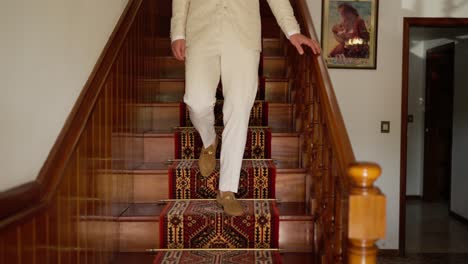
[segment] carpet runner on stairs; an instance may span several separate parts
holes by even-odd
[[[250,264],[254,263],[259,264],[277,264],[281,263],[281,258],[279,253],[275,251],[249,251],[235,250],[233,251],[170,251],[159,253],[154,262],[155,264],[160,263],[196,264],[209,264],[213,263],[234,264]]]
[[[188,109],[184,103],[180,102],[180,126],[174,129],[175,156],[169,167],[169,200],[160,216],[160,250],[153,263],[202,263],[206,264],[217,263],[281,263],[281,259],[277,250],[279,246],[279,214],[275,198],[276,167],[271,159],[271,131],[268,125],[268,104],[265,100],[265,79],[260,77],[256,101],[251,111],[246,146],[243,158],[239,188],[235,197],[239,198],[244,208],[244,214],[240,216],[227,216],[215,200],[219,178],[219,160],[215,170],[210,176],[204,177],[199,173],[198,160],[202,146],[201,138],[190,122]],[[216,133],[221,136],[223,128],[223,120],[222,109],[223,105],[222,86],[218,86],[216,98],[215,113]],[[222,137],[215,156],[219,159],[222,141]]]
[[[169,187],[170,199],[212,199],[216,198],[217,189],[219,178],[219,159],[214,173],[206,177],[200,174],[197,160],[178,160],[172,162],[169,168]],[[272,160],[256,159],[252,160],[243,160],[239,185],[237,196],[239,198],[270,199],[275,197],[276,168]]]
[[[244,200],[241,202],[244,208],[244,215],[236,217],[226,215],[215,200],[182,200],[170,202],[160,216],[161,222],[160,230],[161,238],[161,247],[170,249],[197,248],[234,248],[247,249],[276,248],[278,247],[279,215],[275,202],[264,199],[262,200]]]

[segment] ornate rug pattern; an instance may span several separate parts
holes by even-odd
[[[259,264],[281,264],[281,258],[279,253],[275,251],[167,251],[158,253],[155,259],[154,264],[162,263],[165,264],[233,264],[250,264],[254,263]]]
[[[160,223],[161,247],[171,249],[196,248],[254,248],[258,249],[265,248],[278,248],[279,218],[279,214],[275,202],[268,200],[241,200],[244,210],[244,215],[236,217],[226,215],[215,200],[182,200],[170,202],[166,207],[160,217]]]
[[[215,199],[218,188],[219,178],[219,159],[217,162],[216,168],[214,173],[207,177],[201,175],[197,160],[179,160],[172,163],[169,168],[169,191],[171,199]],[[243,160],[238,193],[237,198],[269,199],[275,197],[276,168],[272,160]]]
[[[281,257],[279,253],[275,251],[205,251],[172,251],[160,252],[156,257],[153,264],[163,263],[164,264],[221,264],[219,263],[227,264],[249,264],[253,263],[260,264],[281,264]]]

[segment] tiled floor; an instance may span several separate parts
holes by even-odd
[[[381,257],[377,260],[379,264],[468,264],[468,254],[454,253],[445,254],[441,253],[428,253],[426,254],[409,254],[405,257]]]
[[[441,202],[433,203],[428,203],[420,201],[407,201],[406,245],[407,253],[468,253],[468,225],[456,220],[449,216],[449,212],[448,203]]]
[[[460,222],[450,217],[449,212],[448,203],[441,202],[431,203],[427,203],[413,200],[407,202],[406,243],[407,253],[407,257],[379,257],[378,264],[468,264],[468,225]]]

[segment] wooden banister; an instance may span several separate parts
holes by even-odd
[[[342,115],[336,97],[324,58],[320,56],[314,56],[309,49],[302,56],[297,53],[295,49],[286,47],[288,66],[288,76],[293,82],[292,96],[296,110],[296,129],[301,133],[303,152],[303,166],[308,169],[311,180],[309,197],[311,210],[315,217],[315,250],[317,263],[376,263],[377,249],[374,243],[385,236],[385,209],[386,204],[385,197],[373,184],[380,175],[380,167],[373,163],[358,163],[355,158]],[[291,1],[294,7],[298,21],[304,34],[314,39],[318,39],[309,10],[305,0]]]
[[[350,244],[348,247],[348,263],[356,264],[361,263],[376,263],[377,251],[375,244],[377,240],[385,236],[385,221],[386,217],[385,206],[385,198],[379,189],[373,186],[374,182],[377,180],[381,173],[381,169],[378,165],[370,163],[362,163],[350,166],[348,171],[352,184],[349,200],[349,238]]]

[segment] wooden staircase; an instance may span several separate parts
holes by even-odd
[[[91,81],[87,84],[38,179],[30,184],[11,190],[0,197],[2,207],[0,227],[0,263],[152,263],[155,254],[160,248],[160,215],[170,197],[168,185],[169,179],[168,167],[175,156],[174,129],[180,125],[181,105],[184,89],[184,63],[173,58],[170,51],[169,28],[171,0],[132,0],[129,4],[93,74]],[[379,166],[369,163],[356,163],[323,60],[307,53],[303,56],[298,55],[282,34],[266,2],[261,0],[263,48],[261,66],[261,84],[264,88],[264,98],[268,105],[268,125],[271,130],[271,157],[276,167],[276,196],[279,212],[279,246],[283,263],[375,263],[376,249],[373,243],[384,236],[385,222],[385,197],[372,185],[380,174]],[[292,1],[304,34],[315,35],[309,13],[304,0]]]

